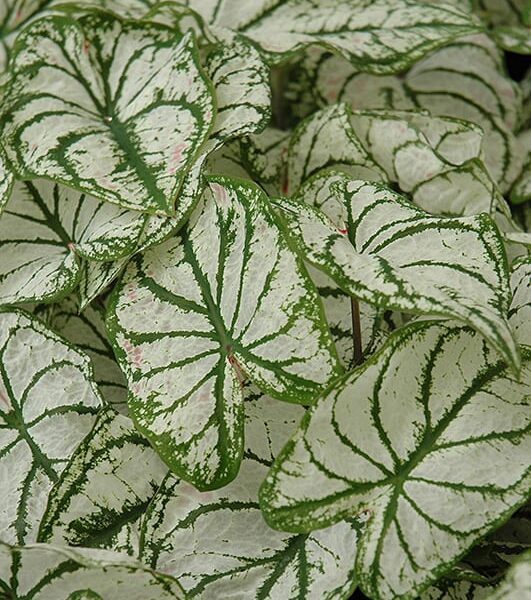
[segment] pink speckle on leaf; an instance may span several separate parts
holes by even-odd
[[[213,193],[215,201],[219,204],[223,204],[227,203],[228,199],[227,193],[226,189],[222,186],[216,183],[211,183],[210,187]]]
[[[243,388],[246,378],[244,373],[238,360],[233,355],[229,355],[227,358],[230,364],[234,370],[241,387]]]
[[[184,151],[187,147],[188,144],[185,142],[181,142],[175,146],[172,152],[170,159],[170,163],[168,168],[168,172],[171,176],[175,173],[178,167],[183,160],[183,155]]]
[[[86,38],[83,43],[83,52],[86,54],[88,54],[90,46],[90,43]]]
[[[67,245],[67,248],[73,253],[77,252],[76,251],[76,248],[74,243],[73,242],[69,242]]]
[[[338,232],[342,234],[343,235],[347,235],[348,231],[348,229],[346,228],[338,228]]]

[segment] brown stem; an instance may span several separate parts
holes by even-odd
[[[357,299],[351,296],[351,307],[352,327],[353,339],[354,361],[354,365],[357,365],[361,363],[363,359],[362,342],[361,330],[360,315],[359,303]]]

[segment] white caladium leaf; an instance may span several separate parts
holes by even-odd
[[[530,28],[514,26],[497,27],[493,33],[496,43],[505,50],[515,53],[526,55],[531,54],[531,32]]]
[[[109,551],[83,548],[73,548],[43,544],[31,544],[24,547],[10,547],[0,542],[0,591],[10,599],[19,600],[33,598],[41,600],[143,600],[167,600],[184,599],[185,595],[177,581],[166,575],[155,572],[119,553]]]
[[[154,5],[158,4],[158,0],[83,0],[79,1],[71,0],[52,0],[48,5],[56,11],[64,11],[79,16],[91,12],[95,9],[105,10],[116,14],[121,17],[139,19],[144,18]]]
[[[53,330],[85,353],[90,357],[94,372],[94,380],[98,385],[104,400],[122,413],[127,411],[126,404],[127,388],[124,376],[117,363],[105,329],[103,307],[95,303],[82,310],[76,298],[71,296],[56,304],[38,306],[34,312],[42,320]]]
[[[515,379],[481,337],[466,326],[419,321],[398,330],[379,352],[328,390],[324,398],[306,415],[299,429],[280,454],[261,490],[261,508],[271,526],[292,531],[309,531],[364,512],[370,516],[361,534],[356,562],[356,573],[365,595],[384,599],[413,598],[451,568],[452,564],[479,539],[503,521],[526,500],[530,483],[528,457],[531,450],[529,395],[531,391],[531,354],[525,353],[526,363],[521,379]]]
[[[49,496],[47,508],[40,525],[38,541],[47,543],[80,546],[112,547],[124,526],[136,521],[142,514],[167,473],[167,468],[147,442],[135,429],[130,419],[109,409],[101,413],[90,436],[80,445]]]
[[[509,313],[509,322],[513,330],[518,343],[524,345],[531,347],[531,257],[527,256],[516,261],[513,267],[511,275],[511,286],[513,295]]]
[[[267,127],[263,132],[249,136],[243,139],[240,144],[243,161],[248,168],[251,174],[255,177],[262,183],[270,183],[275,184],[279,192],[284,194],[288,191],[283,188],[285,165],[291,132],[278,129],[271,127]]]
[[[438,315],[462,320],[481,332],[514,369],[519,364],[518,349],[506,317],[511,297],[503,245],[499,233],[491,219],[487,215],[459,218],[441,218],[432,216],[416,208],[399,195],[382,185],[349,180],[336,174],[332,176],[331,191],[328,202],[322,204],[323,212],[310,205],[316,196],[302,192],[301,198],[276,201],[289,225],[299,248],[309,262],[329,275],[341,289],[359,299],[378,306],[418,314]],[[419,247],[423,255],[418,256]]]
[[[77,256],[98,261],[107,261],[119,259],[132,253],[137,246],[144,227],[145,216],[96,199],[45,179],[15,183],[9,202],[0,215],[0,304],[54,299],[65,295],[76,285],[80,274],[80,262]]]
[[[246,401],[246,448],[241,470],[236,480],[223,489],[212,492],[199,492],[189,484],[169,476],[149,507],[143,522],[141,559],[147,564],[177,578],[187,593],[187,598],[237,598],[270,600],[303,598],[307,600],[347,597],[355,584],[352,571],[359,526],[347,521],[311,534],[294,535],[271,530],[261,516],[258,501],[258,490],[271,462],[304,414],[302,407],[276,401],[252,391]]]
[[[347,0],[338,7],[337,3],[329,0],[317,3],[311,0],[282,0],[253,2],[243,9],[226,0],[207,2],[200,0],[188,0],[188,4],[213,25],[235,29],[260,46],[272,62],[281,62],[308,45],[319,44],[339,53],[361,69],[376,73],[388,73],[402,70],[428,52],[455,37],[477,31],[481,24],[457,8],[446,4],[435,6],[406,0],[376,1],[369,3],[358,0]]]
[[[78,309],[83,310],[100,295],[106,292],[111,284],[117,279],[127,263],[127,259],[122,259],[118,261],[103,262],[86,260],[82,262],[79,286],[80,305]]]
[[[46,498],[75,449],[91,429],[102,402],[96,386],[92,379],[92,369],[88,358],[49,330],[39,321],[20,311],[3,311],[0,315],[0,487],[3,491],[3,500],[0,509],[0,540],[10,543],[19,543],[35,541],[38,525],[45,508]]]
[[[340,57],[324,53],[309,57],[300,63],[294,91],[296,103],[303,96],[309,96],[318,107],[339,102],[345,102],[355,109],[379,109],[412,110],[426,109],[434,116],[452,117],[475,123],[484,131],[482,148],[489,171],[505,193],[517,176],[521,167],[521,156],[512,133],[518,122],[521,105],[521,93],[516,83],[507,77],[500,52],[486,35],[478,35],[457,40],[431,54],[415,64],[411,70],[402,77],[391,76],[379,77],[365,73]]]
[[[372,158],[367,152],[358,138],[351,124],[351,115],[346,105],[339,104],[322,110],[306,119],[296,128],[290,141],[288,153],[288,177],[285,190],[288,194],[294,193],[303,182],[322,169],[331,166],[339,167],[356,178],[370,180],[386,180],[385,172]]]
[[[241,381],[245,373],[265,391],[276,397],[293,402],[311,403],[324,385],[336,376],[340,367],[324,321],[318,296],[299,258],[291,248],[265,195],[253,184],[226,178],[211,178],[203,200],[183,233],[131,261],[112,298],[108,316],[108,325],[116,354],[127,376],[130,392],[128,401],[130,412],[139,430],[145,435],[172,470],[201,489],[219,487],[236,477],[243,448],[243,404]]]
[[[135,21],[122,21],[108,13],[94,12],[76,19],[68,16],[51,16],[37,20],[20,34],[12,59],[12,77],[7,94],[9,101],[2,118],[2,130],[8,156],[21,176],[29,178],[42,176],[60,181],[99,198],[136,210],[173,214],[181,209],[173,204],[185,176],[211,129],[215,110],[212,85],[202,71],[193,35],[180,36],[160,24]]]

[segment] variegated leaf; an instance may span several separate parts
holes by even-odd
[[[181,37],[164,26],[153,23],[120,20],[107,13],[93,12],[79,18],[52,16],[40,19],[31,25],[19,36],[12,63],[13,76],[7,95],[9,102],[2,119],[2,131],[8,155],[20,175],[29,178],[42,176],[60,181],[105,200],[132,209],[169,214],[179,213],[180,207],[174,201],[199,150],[208,137],[214,118],[213,88],[201,69],[193,35]]]
[[[343,176],[324,173],[329,190],[327,202],[322,204],[323,212],[309,205],[319,197],[302,189],[300,198],[277,201],[301,251],[309,262],[329,275],[342,290],[362,300],[378,306],[419,314],[428,314],[460,319],[480,331],[514,369],[519,363],[519,352],[506,317],[511,297],[505,256],[501,238],[491,219],[485,215],[461,218],[437,218],[419,210],[397,194],[381,185],[349,180]]]
[[[130,419],[108,409],[100,415],[90,436],[80,445],[49,496],[47,507],[40,525],[38,540],[52,544],[95,547],[113,547],[125,527],[139,519],[167,472],[167,468],[147,442],[134,428]]]
[[[487,35],[478,35],[457,40],[422,59],[403,77],[388,76],[382,77],[364,73],[340,57],[321,52],[314,56],[310,56],[299,65],[297,79],[290,94],[295,96],[295,102],[302,97],[309,96],[319,106],[341,102],[346,102],[355,109],[380,109],[411,110],[426,109],[434,116],[452,117],[476,123],[484,132],[482,148],[489,171],[504,193],[508,190],[521,169],[521,158],[512,131],[518,122],[521,105],[521,94],[517,84],[507,77],[501,54]]]
[[[493,34],[497,44],[507,51],[520,54],[527,55],[531,54],[531,29],[528,27],[506,26],[495,28]]]
[[[237,475],[243,448],[243,405],[241,380],[246,374],[265,391],[284,400],[311,404],[323,385],[336,376],[340,367],[324,321],[318,297],[298,257],[292,250],[264,194],[255,185],[226,178],[212,178],[201,205],[182,234],[132,260],[114,293],[109,310],[108,323],[116,354],[127,376],[130,391],[129,408],[137,426],[172,470],[201,489],[220,487]]]
[[[411,0],[376,0],[370,3],[358,0],[346,0],[339,5],[335,1],[295,0],[281,0],[249,2],[245,8],[228,0],[188,0],[187,3],[213,25],[237,30],[260,46],[272,62],[281,62],[308,45],[319,44],[339,53],[360,69],[376,73],[387,73],[403,70],[431,50],[440,46],[455,37],[477,31],[481,26],[479,22],[457,8],[447,4],[436,6],[419,3]]]
[[[121,17],[139,19],[144,18],[154,5],[158,4],[158,0],[60,0],[51,0],[50,7],[57,11],[63,11],[80,16],[95,9],[99,9],[111,12]]]
[[[287,190],[283,188],[285,176],[285,171],[288,146],[290,135],[290,131],[285,131],[272,127],[268,127],[263,132],[249,136],[241,141],[241,151],[244,162],[253,176],[262,183],[270,183],[276,186],[279,193],[287,194]]]
[[[14,184],[10,200],[0,216],[0,304],[38,301],[59,298],[72,290],[77,283],[80,273],[80,262],[77,256],[98,261],[111,261],[131,254],[137,246],[144,227],[145,215],[115,206],[44,179],[31,180]]]
[[[85,310],[89,304],[95,300],[100,295],[108,291],[109,287],[118,277],[127,263],[127,259],[122,259],[118,261],[102,262],[86,260],[82,262],[80,278],[79,284],[80,310]]]
[[[531,448],[529,397],[531,390],[531,355],[526,353],[526,365],[521,380],[515,379],[481,337],[466,326],[419,321],[397,331],[380,352],[334,385],[305,417],[299,429],[282,451],[261,489],[261,508],[271,526],[292,531],[306,531],[330,525],[341,519],[364,513],[370,516],[361,534],[355,568],[364,594],[383,599],[414,598],[451,567],[454,562],[479,539],[503,521],[526,500],[530,484],[529,455]]]
[[[316,113],[304,121],[296,128],[290,141],[288,153],[288,178],[286,183],[285,192],[291,194],[295,192],[303,182],[322,169],[331,166],[337,167],[350,174],[354,178],[370,180],[386,180],[386,173],[372,158],[367,152],[358,138],[351,124],[350,113],[346,105],[334,105]]]
[[[127,395],[127,388],[124,376],[117,363],[105,329],[103,307],[97,303],[82,309],[75,297],[69,297],[56,304],[38,306],[34,312],[39,317],[53,330],[90,357],[94,372],[94,380],[98,385],[105,401],[121,412],[127,413],[126,399]]]
[[[13,174],[10,168],[7,164],[6,160],[2,152],[0,152],[0,214],[8,201],[11,194],[14,179]]]
[[[109,551],[66,547],[43,544],[32,544],[22,547],[10,547],[0,542],[0,593],[13,600],[170,600],[180,599],[184,600],[185,596],[177,581],[166,575],[157,573],[130,559],[122,554]]]
[[[355,584],[352,572],[359,526],[348,521],[312,534],[294,535],[271,530],[261,516],[258,501],[258,489],[271,462],[304,414],[302,407],[278,402],[252,391],[246,400],[246,448],[241,470],[236,480],[223,489],[212,492],[198,492],[189,484],[169,476],[148,509],[142,528],[143,546],[141,556],[146,563],[177,578],[191,599],[236,598],[269,600],[292,599],[318,600],[347,597]]]
[[[527,257],[520,259],[514,264],[511,276],[511,285],[513,296],[509,312],[509,322],[513,330],[518,343],[531,347],[531,257]]]
[[[45,509],[47,495],[76,448],[93,426],[101,401],[96,385],[92,382],[92,370],[89,359],[49,330],[37,320],[22,312],[2,310],[0,314],[0,486],[4,494],[0,509],[0,540],[10,543],[30,542],[35,540],[40,519]]]

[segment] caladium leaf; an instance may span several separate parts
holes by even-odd
[[[101,391],[104,401],[113,405],[114,408],[122,412],[127,412],[126,402],[127,388],[124,376],[117,363],[105,329],[103,307],[95,303],[82,310],[76,298],[71,296],[56,304],[38,306],[34,312],[42,320],[53,330],[90,357],[94,372],[94,379]]]
[[[249,136],[240,142],[242,157],[251,174],[255,177],[262,183],[274,183],[278,189],[278,192],[287,193],[286,189],[281,189],[284,178],[285,163],[287,156],[288,145],[290,136],[290,132],[274,128],[275,127],[268,127],[263,132]]]
[[[64,547],[45,544],[32,544],[22,547],[10,547],[0,542],[0,590],[9,598],[15,600],[23,600],[31,598],[46,600],[146,600],[167,600],[184,599],[185,596],[177,581],[166,575],[157,573],[119,553],[103,550]]]
[[[295,192],[303,182],[322,169],[333,165],[350,174],[355,178],[370,180],[387,180],[385,172],[372,158],[367,152],[358,138],[351,124],[349,111],[346,105],[335,105],[316,113],[301,123],[296,129],[290,141],[288,153],[288,178],[286,184],[285,193],[291,194]]]
[[[11,170],[8,166],[5,158],[2,152],[0,152],[0,214],[10,197],[12,189],[14,179],[13,174]]]
[[[143,513],[167,472],[167,468],[147,442],[134,428],[131,419],[107,409],[101,413],[91,434],[78,448],[49,497],[47,508],[40,525],[38,541],[65,545],[110,547],[123,527],[137,520]]]
[[[35,541],[38,525],[45,508],[45,499],[75,449],[92,427],[102,400],[92,377],[92,369],[88,358],[49,330],[37,320],[22,312],[1,310],[0,315],[0,485],[4,495],[0,511],[0,540],[10,543],[19,543]]]
[[[497,27],[493,33],[495,40],[504,50],[520,54],[527,55],[531,54],[531,31],[529,28],[514,26]]]
[[[505,256],[500,236],[491,219],[487,215],[459,218],[437,218],[417,209],[399,195],[381,185],[349,180],[335,174],[329,201],[322,205],[327,214],[309,205],[317,196],[301,192],[301,198],[276,201],[294,236],[294,240],[309,262],[326,273],[346,292],[364,301],[383,307],[419,314],[431,314],[460,319],[477,329],[499,351],[506,361],[516,369],[519,363],[518,349],[506,317],[511,297]],[[417,248],[422,248],[422,256],[417,256]],[[326,172],[322,177],[330,178]]]
[[[77,256],[99,261],[115,260],[132,253],[137,246],[145,221],[145,215],[103,202],[67,187],[44,179],[33,180],[14,184],[10,200],[0,216],[0,303],[31,302],[59,298],[72,290],[77,283],[80,272],[80,262]]]
[[[283,0],[252,2],[235,16],[234,5],[226,0],[207,2],[200,0],[188,0],[188,4],[213,25],[235,29],[260,46],[273,63],[285,60],[308,45],[319,44],[340,54],[361,69],[376,73],[396,72],[404,69],[429,51],[447,42],[452,38],[479,30],[482,24],[457,8],[446,4],[435,6],[406,0],[376,1],[369,3],[358,0],[347,0],[338,8],[337,2],[329,1],[316,3],[311,0]]]
[[[137,21],[123,21],[107,13],[93,12],[79,18],[52,16],[34,21],[19,37],[12,58],[12,77],[6,97],[10,98],[2,119],[2,131],[7,153],[19,175],[28,178],[43,176],[65,183],[94,196],[131,209],[172,215],[180,210],[174,203],[184,178],[201,146],[208,137],[215,113],[212,85],[203,73],[192,34],[181,37],[162,25]]]
[[[86,260],[82,262],[81,272],[79,284],[80,310],[84,310],[95,298],[106,291],[109,287],[118,277],[127,263],[127,259],[122,259],[118,261],[103,262]]]
[[[273,459],[305,413],[301,407],[276,401],[251,391],[246,401],[246,450],[241,470],[236,480],[223,489],[212,492],[199,492],[189,484],[169,476],[149,507],[142,528],[143,545],[141,556],[144,562],[177,578],[190,598],[239,598],[269,600],[304,598],[310,600],[346,597],[355,585],[352,570],[359,524],[343,522],[324,530],[305,535],[286,534],[270,529],[261,516],[258,501],[258,489]]]
[[[360,539],[355,568],[363,593],[376,598],[414,598],[446,571],[477,540],[506,519],[527,497],[530,480],[528,457],[531,450],[530,421],[527,398],[531,390],[531,355],[526,353],[526,366],[520,381],[514,378],[480,336],[465,326],[418,321],[396,331],[379,352],[328,390],[324,398],[305,416],[300,428],[279,456],[261,490],[261,508],[271,526],[292,531],[309,531],[364,512],[370,515]]]
[[[130,391],[128,402],[131,414],[137,426],[172,470],[201,489],[219,487],[236,477],[241,459],[243,439],[243,406],[241,379],[245,373],[265,391],[284,400],[311,404],[324,384],[337,375],[340,367],[324,321],[318,297],[297,255],[292,250],[265,195],[253,184],[221,177],[211,178],[202,203],[182,234],[132,260],[112,297],[108,315],[108,325],[116,354],[128,379]]]
[[[513,266],[511,277],[511,286],[513,295],[509,313],[509,322],[513,330],[518,343],[524,345],[531,347],[531,257],[527,257],[517,260]]]

